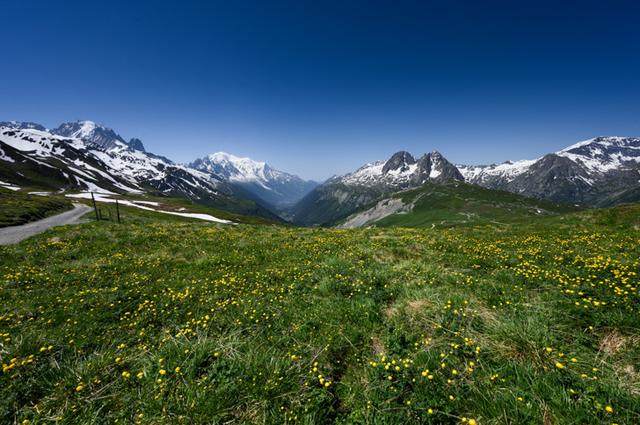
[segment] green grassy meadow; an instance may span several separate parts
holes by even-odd
[[[123,224],[104,221],[57,228],[13,246],[0,246],[0,423],[37,424],[421,424],[640,424],[640,206],[610,208],[539,217],[510,224],[487,223],[430,228],[314,229],[267,224],[220,225],[126,208]]]

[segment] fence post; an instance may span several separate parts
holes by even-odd
[[[93,204],[94,210],[96,216],[96,220],[99,221],[99,216],[98,211],[95,200],[93,192],[91,192],[91,196]]]

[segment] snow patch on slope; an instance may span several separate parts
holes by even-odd
[[[6,155],[4,151],[0,148],[0,160],[3,160],[7,162],[15,162],[14,159]]]
[[[2,181],[0,181],[0,187],[14,191],[16,191],[20,190],[20,187],[12,185],[12,184]]]
[[[154,209],[147,206],[148,205],[158,206],[158,203],[149,201],[136,201],[122,200],[118,199],[118,204],[155,212],[191,218],[192,218],[224,224],[236,224],[231,221],[218,218],[208,214],[198,213],[189,213],[169,211]],[[109,197],[109,195],[115,195],[112,193],[103,193],[94,193],[93,196],[96,202],[115,203],[116,199]],[[78,199],[84,199],[91,200],[93,195],[89,192],[84,192],[82,193],[65,195],[68,197]]]
[[[359,168],[355,171],[340,178],[344,184],[363,184],[372,183],[381,178],[383,174],[382,170],[386,161],[378,161],[373,163],[369,163]]]

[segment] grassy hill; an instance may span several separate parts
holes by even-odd
[[[6,189],[0,187],[0,227],[18,225],[41,219],[47,216],[59,213],[72,208],[71,202],[63,197],[46,197],[27,194]]]
[[[392,200],[396,206],[404,206],[396,212],[392,212],[388,215],[368,221],[365,225],[413,227],[450,226],[496,223],[494,224],[521,222],[534,218],[579,211],[577,207],[529,198],[508,192],[483,188],[475,185],[455,181],[444,184],[428,183],[416,189],[399,192],[384,200],[383,203]],[[363,208],[360,212],[374,209],[378,202]]]
[[[197,424],[201,423],[400,424],[413,423],[454,424],[627,424],[640,423],[640,306],[638,269],[640,265],[640,206],[535,217],[515,223],[414,229],[384,228],[344,230],[255,225],[215,225],[131,208],[124,223],[96,222],[55,229],[11,247],[0,247],[0,423],[84,423]]]

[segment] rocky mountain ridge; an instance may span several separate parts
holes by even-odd
[[[417,159],[404,150],[395,153],[387,160],[367,164],[348,174],[341,176],[334,176],[313,190],[291,209],[290,217],[293,222],[304,225],[330,225],[347,216],[362,207],[369,204],[385,195],[405,189],[417,187],[428,182],[444,182],[452,180],[464,180],[463,176],[456,167],[437,151],[430,152]]]
[[[619,203],[618,199],[636,199],[632,194],[637,192],[640,185],[640,138],[632,137],[597,137],[577,143],[557,152],[548,154],[538,159],[503,163],[498,165],[478,166],[457,165],[466,181],[488,188],[505,190],[537,198],[566,203],[574,203],[592,206],[605,206]]]

